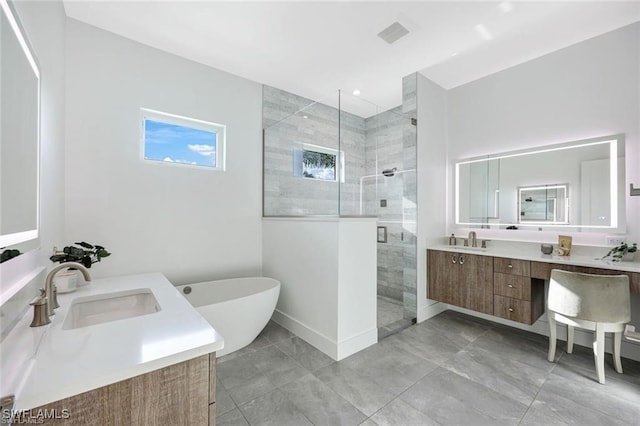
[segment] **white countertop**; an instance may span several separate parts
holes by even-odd
[[[14,351],[33,352],[28,360],[15,368],[14,375],[19,375],[14,409],[29,409],[146,373],[222,349],[224,345],[223,339],[161,273],[155,273],[98,279],[72,293],[58,295],[59,307],[50,324],[42,327],[29,328],[33,312],[29,311],[3,343],[3,355],[7,354],[7,345],[15,344]],[[62,325],[73,298],[147,287],[151,290],[161,308],[159,312],[75,329],[63,330]],[[2,374],[11,374],[11,368],[3,365]],[[11,357],[3,356],[2,364],[6,363]],[[7,389],[2,389],[3,396]]]
[[[490,242],[487,249],[467,247],[460,245],[453,246],[442,244],[431,245],[427,247],[429,249],[452,252],[509,258],[514,259],[526,260],[570,265],[608,269],[630,272],[636,272],[640,273],[640,262],[635,261],[631,262],[626,261],[616,262],[601,259],[607,252],[609,248],[599,248],[573,247],[571,256],[546,255],[540,252],[540,244],[518,243],[513,243],[509,244],[505,243]]]

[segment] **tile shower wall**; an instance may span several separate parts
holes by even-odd
[[[378,294],[404,302],[405,319],[416,317],[416,147],[416,128],[409,119],[416,116],[416,85],[414,76],[403,79],[403,105],[365,119],[345,112],[340,113],[341,150],[345,153],[345,181],[338,192],[337,183],[293,177],[293,149],[304,143],[338,149],[338,109],[268,86],[263,88],[264,162],[264,216],[340,215],[377,215],[379,226],[387,226],[387,243],[378,243],[378,265],[377,270]],[[400,172],[393,177],[381,177],[382,170],[395,168]]]
[[[345,112],[340,113],[340,123],[341,149],[344,153],[345,161],[345,181],[340,189],[342,193],[341,207],[339,208],[339,190],[337,182],[303,178],[294,176],[293,150],[305,144],[310,144],[338,150],[338,109],[265,85],[263,89],[264,166],[264,216],[345,215],[359,214],[359,179],[364,173],[365,145],[365,124],[364,119]]]
[[[403,181],[405,177],[405,173],[399,173],[392,177],[384,177],[380,176],[383,170],[396,168],[399,172],[404,170],[403,161],[403,122],[407,120],[402,114],[402,106],[373,116],[365,120],[366,135],[365,148],[365,175],[363,179],[365,207],[366,214],[378,216],[378,226],[385,226],[387,230],[387,243],[378,243],[378,294],[383,296],[402,301],[403,297],[403,268],[404,245],[403,236]]]

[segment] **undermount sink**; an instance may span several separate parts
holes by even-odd
[[[65,330],[78,328],[156,313],[161,309],[150,288],[142,288],[136,289],[77,298],[72,301],[62,326]]]

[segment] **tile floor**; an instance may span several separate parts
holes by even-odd
[[[379,343],[338,363],[276,324],[271,322],[256,340],[246,348],[218,359],[217,422],[218,426],[235,425],[467,425],[638,425],[640,417],[640,362],[623,359],[624,375],[615,374],[608,356],[605,385],[597,384],[591,352],[577,345],[572,356],[563,352],[564,343],[558,343],[557,363],[546,362],[547,338],[453,312],[447,311],[425,322],[410,327],[383,340]]]

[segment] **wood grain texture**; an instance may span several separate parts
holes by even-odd
[[[493,259],[487,256],[471,255],[461,253],[458,258],[459,276],[459,293],[460,306],[468,309],[489,314],[493,314]]]
[[[504,296],[494,295],[494,315],[503,318],[527,324],[532,324],[531,303],[527,301],[505,297]]]
[[[427,290],[427,298],[458,306],[460,305],[458,283],[459,270],[457,261],[458,255],[454,253],[432,250],[427,250],[428,285]],[[453,258],[456,263],[451,262]]]
[[[217,359],[215,351],[209,355],[209,402],[210,404],[215,402],[216,388],[216,365]]]
[[[552,269],[558,269],[567,271],[601,275],[627,275],[630,279],[630,291],[633,293],[640,293],[640,273],[622,271],[614,269],[609,269],[588,267],[580,266],[559,264],[543,262],[539,262],[531,261],[531,276],[538,279],[549,280]]]
[[[209,354],[173,365],[49,404],[35,409],[54,410],[59,413],[65,408],[70,414],[70,419],[45,419],[41,424],[97,426],[112,425],[119,426],[140,425],[207,425],[209,421]]]
[[[531,300],[531,279],[528,277],[517,275],[499,273],[495,272],[494,275],[494,294],[524,300]]]
[[[530,276],[530,261],[498,257],[494,257],[494,272],[524,276]]]

